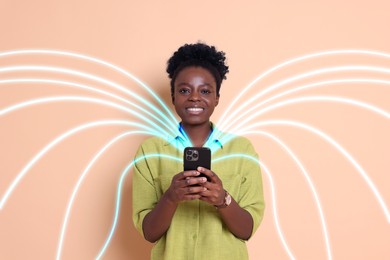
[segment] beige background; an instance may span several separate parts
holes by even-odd
[[[390,54],[390,3],[384,0],[362,1],[87,1],[58,1],[40,0],[36,1],[0,0],[0,110],[25,101],[46,97],[77,96],[102,99],[124,105],[122,101],[97,93],[52,82],[28,82],[8,83],[4,80],[39,79],[69,81],[90,86],[116,94],[129,100],[133,99],[103,83],[62,72],[52,72],[20,67],[31,66],[61,67],[91,74],[117,83],[153,101],[151,97],[135,82],[112,68],[74,57],[47,53],[4,55],[7,51],[36,49],[69,51],[93,57],[117,65],[147,84],[169,104],[168,81],[165,72],[166,60],[180,44],[200,40],[213,44],[227,53],[230,72],[221,92],[221,102],[213,118],[216,123],[235,97],[254,79],[269,69],[286,61],[310,54],[333,50],[366,50]],[[312,71],[333,67],[339,70],[297,79],[268,93],[250,107],[272,96],[304,85],[348,78],[351,82],[328,83],[284,96],[267,104],[311,96],[342,98],[344,103],[318,100],[296,103],[276,108],[253,119],[245,125],[273,120],[289,120],[311,125],[335,139],[364,170],[359,172],[343,154],[323,138],[302,128],[279,124],[259,126],[255,129],[273,134],[286,144],[307,170],[306,177],[289,154],[275,140],[260,134],[249,135],[269,172],[263,171],[267,209],[262,225],[248,244],[251,259],[389,259],[390,223],[390,188],[389,165],[390,56],[354,52],[319,56],[290,64],[272,72],[254,85],[234,106],[232,111],[236,110],[259,92],[280,81]],[[0,259],[53,259],[57,256],[64,219],[70,198],[84,169],[101,148],[118,135],[133,128],[128,126],[108,125],[80,131],[52,148],[20,179],[0,211]],[[42,149],[57,137],[73,128],[89,122],[114,119],[141,121],[122,111],[94,103],[70,101],[59,101],[26,107],[0,116],[0,193],[1,199],[23,169]],[[80,185],[69,215],[60,253],[61,259],[92,259],[98,255],[107,237],[114,219],[117,186],[122,172],[131,160],[138,145],[146,136],[127,136],[109,148],[93,165]],[[134,230],[131,219],[131,170],[124,180],[118,224],[102,259],[148,259],[151,246]],[[345,99],[357,100],[381,109],[383,113],[347,103]],[[352,68],[341,70],[339,66],[361,66]],[[320,203],[316,204],[315,195]]]

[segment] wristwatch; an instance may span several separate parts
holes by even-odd
[[[225,190],[225,194],[224,203],[221,205],[215,205],[216,208],[219,209],[228,207],[231,203],[232,199],[231,195]]]

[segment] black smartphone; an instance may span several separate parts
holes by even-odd
[[[195,170],[200,166],[211,170],[211,151],[209,148],[205,147],[186,147],[184,150],[183,161],[184,167],[184,171],[193,170]],[[198,177],[206,177],[209,182],[209,177],[203,174],[202,174]]]

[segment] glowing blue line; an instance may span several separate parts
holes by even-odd
[[[119,181],[117,191],[115,211],[114,220],[109,234],[102,248],[96,258],[96,259],[100,259],[104,254],[110,243],[116,228],[120,209],[121,196],[121,192],[124,179],[130,169],[134,164],[140,160],[141,160],[153,157],[164,158],[171,159],[177,161],[182,162],[182,158],[179,158],[168,155],[162,154],[150,154],[138,158],[133,161],[127,165],[125,169],[122,173]]]
[[[8,56],[26,54],[50,54],[63,56],[67,56],[89,61],[95,63],[106,66],[114,70],[119,72],[128,77],[137,83],[142,87],[161,105],[171,118],[173,122],[177,121],[175,117],[170,110],[162,100],[144,83],[136,77],[130,73],[123,69],[113,64],[94,57],[89,56],[82,54],[72,52],[55,50],[45,50],[35,49],[37,50],[30,49],[25,50],[17,50],[4,52],[0,52],[0,58]],[[167,119],[169,124],[170,121]]]
[[[106,150],[112,146],[115,143],[121,139],[127,136],[135,134],[142,134],[146,135],[150,134],[149,132],[141,131],[128,131],[110,140],[93,158],[88,164],[79,178],[73,190],[71,197],[70,197],[64,218],[63,224],[61,230],[58,246],[56,259],[60,260],[62,251],[65,233],[73,204],[79,189],[83,181],[87,175],[89,170],[93,166],[100,156],[104,154]]]
[[[291,259],[295,259],[295,258],[289,247],[279,223],[277,208],[276,197],[276,189],[273,180],[272,176],[270,172],[264,163],[260,160],[255,157],[244,154],[230,154],[232,155],[228,155],[213,159],[213,163],[227,159],[238,157],[242,158],[243,157],[252,160],[257,163],[261,165],[259,166],[263,169],[267,176],[270,183],[271,193],[272,197],[273,213],[274,224],[275,224],[279,237],[285,250]]]
[[[376,51],[364,50],[358,50],[349,49],[345,50],[336,50],[326,51],[315,53],[309,54],[288,60],[273,67],[267,70],[258,76],[241,91],[240,91],[236,97],[222,115],[219,122],[223,122],[226,115],[230,115],[230,111],[232,108],[236,109],[235,105],[241,97],[255,85],[259,81],[265,77],[269,74],[282,68],[295,63],[306,60],[323,56],[327,56],[343,54],[359,54],[366,55],[377,56],[385,58],[390,58],[390,54],[385,53]],[[225,120],[228,121],[230,120]]]
[[[151,103],[146,100],[140,96],[116,83],[110,81],[87,73],[82,72],[69,69],[61,68],[57,67],[37,66],[15,66],[13,67],[8,67],[0,68],[0,73],[5,72],[22,71],[26,70],[39,71],[60,72],[61,73],[68,74],[85,78],[93,80],[102,83],[107,84],[107,85],[126,93],[140,101],[147,106],[157,113],[173,127],[175,130],[178,124],[176,119],[172,122],[158,109]]]
[[[119,215],[121,200],[121,192],[123,184],[124,179],[131,167],[137,162],[142,159],[153,157],[166,158],[181,162],[182,158],[173,157],[168,155],[160,154],[150,154],[138,158],[134,161],[129,164],[122,173],[118,184],[116,200],[115,213],[113,223],[109,234],[107,238],[105,243],[99,253],[96,259],[100,259],[104,254],[108,247],[111,241],[116,228]],[[276,196],[274,190],[274,185],[272,180],[272,176],[269,173],[265,165],[258,161],[257,158],[243,154],[231,154],[233,155],[224,156],[219,158],[213,159],[213,163],[234,157],[244,157],[253,160],[257,163],[260,163],[261,167],[263,167],[268,175],[269,179],[271,183],[272,198],[272,202],[274,206],[274,221],[278,231],[279,236],[287,252],[291,259],[295,259],[291,252],[289,248],[279,225],[278,216],[276,209]]]
[[[56,138],[47,145],[38,153],[33,157],[12,182],[10,186],[7,189],[0,201],[0,210],[3,208],[9,197],[19,183],[34,164],[52,148],[59,143],[65,139],[80,131],[90,128],[98,126],[111,125],[123,125],[141,127],[139,128],[144,129],[153,135],[155,132],[150,132],[148,128],[143,125],[133,122],[126,121],[122,120],[106,120],[104,121],[97,121],[81,125],[77,127],[70,130]]]
[[[44,83],[57,84],[61,85],[74,87],[88,90],[94,92],[100,93],[119,100],[137,108],[143,112],[149,115],[159,122],[170,131],[173,135],[177,135],[177,131],[173,131],[172,128],[170,128],[159,118],[155,115],[151,113],[147,110],[140,106],[121,97],[106,91],[98,89],[99,88],[90,87],[86,85],[71,82],[55,80],[43,79],[32,78],[34,79],[14,79],[0,80],[0,84],[15,83]]]
[[[95,103],[115,108],[129,113],[147,122],[152,126],[158,131],[159,135],[164,138],[164,130],[149,119],[132,110],[125,107],[112,102],[100,99],[86,97],[76,96],[62,96],[58,97],[51,97],[35,99],[19,103],[9,106],[4,109],[0,110],[0,116],[4,116],[6,114],[25,107],[35,105],[55,102],[64,101],[77,101],[91,103]]]
[[[327,226],[324,213],[322,208],[320,199],[314,184],[305,168],[301,162],[288,146],[277,137],[267,132],[259,131],[249,131],[245,134],[260,134],[270,138],[281,146],[285,150],[298,166],[305,178],[309,186],[315,201],[320,218],[322,227],[322,231],[324,236],[326,249],[328,257],[328,259],[332,259],[332,255]]]
[[[345,71],[365,71],[380,72],[390,74],[390,69],[380,67],[360,66],[340,66],[338,67],[333,67],[316,70],[294,76],[287,79],[281,81],[265,89],[254,96],[240,106],[235,108],[235,110],[229,114],[225,121],[220,120],[221,124],[218,124],[220,129],[224,130],[225,122],[229,122],[231,118],[233,118],[251,103],[258,99],[265,94],[284,85],[300,79],[302,79],[316,75],[325,73]],[[231,104],[227,110],[229,110],[232,105]]]
[[[385,117],[386,119],[390,119],[390,113],[387,112],[377,107],[370,104],[352,99],[338,97],[324,96],[309,96],[307,97],[296,98],[285,100],[287,101],[282,101],[272,105],[270,105],[264,108],[249,116],[233,127],[230,131],[234,132],[239,129],[249,121],[258,116],[271,110],[293,104],[305,102],[321,101],[328,102],[337,102],[345,104],[353,105],[354,106],[361,107],[370,111],[378,114]]]
[[[386,80],[364,79],[338,79],[340,80],[335,80],[323,81],[315,83],[309,84],[289,90],[273,96],[265,100],[246,110],[241,113],[233,119],[229,121],[229,122],[225,127],[225,129],[229,129],[230,126],[233,125],[243,117],[264,104],[265,104],[273,100],[289,94],[310,88],[316,88],[325,85],[335,84],[346,83],[368,83],[385,84],[389,85],[390,81]]]
[[[390,213],[387,206],[380,193],[373,182],[368,175],[355,159],[338,143],[332,138],[328,135],[318,129],[303,123],[294,121],[286,120],[271,120],[267,121],[255,123],[239,131],[239,133],[244,135],[248,131],[249,131],[253,128],[260,126],[277,125],[285,125],[297,127],[302,128],[319,136],[325,140],[333,146],[342,154],[347,158],[367,184],[375,196],[381,207],[388,222],[390,223]]]

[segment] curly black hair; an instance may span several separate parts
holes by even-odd
[[[179,72],[183,69],[187,67],[194,66],[199,66],[204,68],[208,70],[214,77],[216,81],[216,89],[218,97],[223,79],[226,79],[226,75],[229,71],[229,67],[225,63],[226,58],[225,53],[221,51],[217,51],[215,47],[202,43],[197,43],[193,44],[186,44],[182,46],[176,51],[168,61],[166,70],[171,80],[171,95],[173,98],[174,92],[174,82]]]

